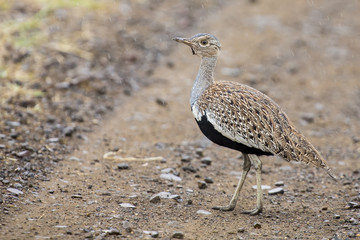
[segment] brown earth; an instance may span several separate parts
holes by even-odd
[[[16,187],[11,180],[2,183],[2,206],[0,235],[2,239],[113,239],[176,238],[175,231],[185,239],[360,239],[360,79],[360,37],[360,4],[356,1],[280,1],[229,1],[224,4],[213,4],[192,6],[170,1],[151,8],[147,13],[154,14],[153,22],[168,23],[168,37],[160,38],[150,29],[147,21],[133,25],[147,42],[145,52],[163,45],[176,51],[158,52],[158,60],[150,66],[151,75],[144,74],[141,60],[136,66],[142,71],[129,71],[127,77],[146,78],[147,82],[129,96],[113,93],[111,105],[114,110],[91,127],[92,133],[81,132],[83,140],[69,139],[66,143],[70,146],[69,154],[59,157],[44,181],[37,181],[21,189],[24,194],[17,195],[8,191],[8,187]],[[321,169],[295,162],[290,163],[275,157],[263,157],[263,184],[275,189],[275,182],[283,181],[284,194],[270,195],[264,190],[264,212],[257,216],[242,215],[241,210],[255,207],[255,173],[251,171],[245,184],[236,209],[231,212],[220,212],[210,209],[214,206],[227,203],[230,199],[242,168],[241,154],[212,144],[200,133],[192,116],[188,102],[189,94],[200,60],[191,54],[191,50],[170,40],[173,35],[189,36],[199,32],[209,32],[219,37],[223,48],[217,67],[216,78],[246,83],[266,93],[282,107],[295,124],[321,152],[339,179],[335,182]],[[158,161],[123,161],[104,159],[103,154],[115,150],[123,157],[163,157]],[[192,21],[197,23],[181,29],[179,25],[172,26],[174,16],[179,17],[186,13],[190,20],[184,17],[181,22]],[[170,181],[160,177],[164,170],[179,176],[182,181]],[[208,183],[206,188],[200,190],[198,182],[210,177],[214,183]],[[160,192],[171,192],[171,198],[151,199]],[[5,151],[1,163],[13,165],[9,159],[12,153]],[[199,214],[198,210],[210,211],[210,215]],[[210,166],[203,163],[204,158],[212,160]],[[142,60],[144,51],[139,51],[137,57]],[[110,84],[110,89],[123,89],[123,85],[117,88]],[[61,117],[61,111],[55,111],[55,117]],[[124,203],[133,204],[130,209]]]

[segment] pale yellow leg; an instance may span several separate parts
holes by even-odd
[[[242,174],[235,191],[233,196],[228,205],[224,206],[217,206],[213,207],[213,209],[218,210],[227,211],[231,211],[235,208],[239,195],[240,192],[243,186],[244,182],[251,167],[251,162],[248,154],[244,154],[244,161],[243,170]]]
[[[241,213],[251,214],[249,215],[254,215],[258,214],[262,212],[263,205],[262,202],[263,196],[261,186],[261,179],[262,163],[258,156],[256,155],[249,155],[250,160],[252,164],[253,164],[256,171],[257,192],[257,194],[256,209],[248,211],[244,211]]]

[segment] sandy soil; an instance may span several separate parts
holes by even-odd
[[[240,153],[214,145],[204,138],[198,129],[189,109],[188,100],[191,87],[199,65],[199,59],[185,46],[178,45],[169,38],[160,40],[175,50],[170,54],[161,56],[151,75],[151,83],[129,96],[120,95],[114,110],[82,142],[75,151],[64,157],[49,175],[49,181],[40,182],[37,189],[23,189],[24,194],[3,213],[0,231],[1,239],[149,239],[153,238],[218,239],[360,239],[360,106],[360,40],[358,36],[360,29],[360,4],[356,1],[290,1],[280,0],[275,2],[265,1],[232,1],[208,12],[201,13],[196,25],[181,31],[172,30],[174,35],[191,35],[200,32],[209,32],[219,37],[223,49],[217,66],[216,79],[236,81],[251,85],[269,95],[284,109],[295,124],[321,152],[339,179],[335,182],[322,170],[300,163],[289,163],[275,157],[263,157],[263,184],[275,188],[275,183],[283,181],[284,194],[269,195],[264,189],[264,212],[256,217],[240,214],[242,209],[251,209],[255,203],[255,173],[251,171],[245,184],[237,208],[231,212],[219,212],[211,209],[212,206],[227,203],[232,195],[242,167],[242,158]],[[109,151],[117,151],[123,157],[163,157],[161,161],[125,161],[103,159],[103,154]],[[171,173],[179,177],[179,181],[163,179],[164,173]],[[166,13],[171,14],[177,6],[173,1]],[[168,192],[167,198],[153,198],[161,192]],[[202,190],[199,183],[206,179],[209,183]],[[211,214],[203,214],[198,210],[205,210]],[[206,165],[204,159],[212,161]],[[150,36],[151,42],[157,44]]]

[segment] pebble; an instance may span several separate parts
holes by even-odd
[[[189,162],[193,159],[192,158],[191,156],[186,154],[182,154],[181,157],[181,161],[184,162]]]
[[[355,144],[360,142],[360,137],[356,136],[353,136],[352,139],[353,143],[355,143]]]
[[[16,154],[18,157],[26,157],[31,155],[30,151],[26,150],[22,151]]]
[[[130,222],[125,220],[125,221],[122,222],[122,225],[125,230],[127,233],[131,233],[132,231],[132,229],[130,225]]]
[[[211,184],[215,182],[214,181],[211,177],[205,177],[204,181],[207,183]]]
[[[121,170],[128,169],[129,169],[129,165],[126,163],[120,163],[117,165],[117,169]]]
[[[15,183],[14,186],[14,188],[19,189],[21,189],[23,186],[19,183]]]
[[[271,188],[271,186],[265,185],[261,185],[261,189],[264,190],[272,189]],[[252,188],[253,189],[257,190],[255,189],[257,189],[257,185],[253,185]]]
[[[158,200],[160,203],[160,199],[174,199],[176,200],[181,199],[181,196],[176,194],[172,194],[169,192],[162,192],[158,193],[154,195],[150,198],[150,202],[153,199],[154,202],[152,203],[157,203]]]
[[[133,204],[127,203],[123,203],[119,204],[121,206],[119,207],[128,208],[136,208]]]
[[[185,166],[182,168],[185,172],[189,172],[196,173],[197,171],[194,167],[190,166]]]
[[[213,160],[209,157],[205,157],[201,159],[201,163],[208,165],[208,166],[211,165],[212,161]]]
[[[183,180],[179,177],[173,174],[169,173],[164,173],[160,175],[160,178],[163,179],[171,181],[181,181]]]
[[[212,213],[208,211],[204,210],[199,210],[195,213],[205,215],[211,215]]]
[[[189,193],[194,193],[194,190],[192,189],[186,189],[186,192]]]
[[[77,162],[81,161],[81,159],[77,157],[73,156],[72,156],[68,159],[71,161],[79,161]]]
[[[161,201],[161,199],[159,195],[154,195],[150,198],[150,202],[156,204],[156,203],[160,203]]]
[[[82,199],[83,197],[79,194],[74,194],[76,195],[72,195],[71,198],[76,199]]]
[[[107,235],[105,236],[116,235],[121,235],[120,231],[118,229],[114,228],[110,228],[106,230],[103,230],[103,232]]]
[[[24,169],[28,171],[31,170],[31,163],[29,162],[27,162],[24,167]]]
[[[279,187],[272,189],[268,191],[269,195],[283,194],[284,193],[284,189],[280,187]]]
[[[182,232],[174,232],[172,236],[172,238],[179,239],[184,239],[184,233]]]
[[[284,186],[284,182],[283,181],[279,181],[275,183],[275,186],[279,187]]]
[[[15,188],[14,188],[8,187],[10,188],[6,188],[8,189],[6,190],[16,195],[21,195],[24,193],[22,191]]]
[[[301,119],[300,123],[303,125],[306,125],[314,122],[315,116],[315,114],[310,112],[306,112],[308,113],[302,113],[301,115]]]
[[[159,237],[159,232],[155,231],[144,231],[146,230],[142,231],[145,233],[143,234],[149,235],[153,238],[155,238]]]
[[[12,121],[6,121],[6,125],[13,127],[17,127],[21,126],[20,122]]]
[[[64,127],[62,130],[62,132],[64,135],[69,137],[72,136],[72,135],[75,131],[76,130],[75,127],[71,126],[66,126],[68,127]]]
[[[203,155],[203,148],[197,148],[195,151],[198,156],[202,157]]]
[[[171,173],[177,176],[179,176],[179,172],[178,172],[173,168],[164,168],[166,169],[162,169],[161,172],[164,173]]]
[[[336,214],[334,214],[334,219],[340,219],[340,215]]]
[[[346,208],[349,209],[360,208],[360,204],[359,204],[355,202],[350,201],[350,203],[349,201]]]
[[[256,229],[260,229],[262,227],[261,224],[257,223],[254,223],[253,227]]]
[[[47,142],[50,143],[55,143],[59,142],[59,138],[54,138],[56,137],[47,139]]]
[[[204,181],[199,181],[197,182],[199,189],[206,189],[207,187],[207,183]]]

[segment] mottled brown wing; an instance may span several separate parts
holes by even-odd
[[[208,88],[201,96],[197,103],[199,111],[205,113],[209,121],[223,134],[234,141],[278,155],[289,161],[291,160],[302,161],[308,164],[310,163],[320,167],[328,168],[325,161],[311,144],[305,138],[300,132],[295,129],[286,115],[276,103],[264,94],[248,86],[231,82],[217,82]]]

